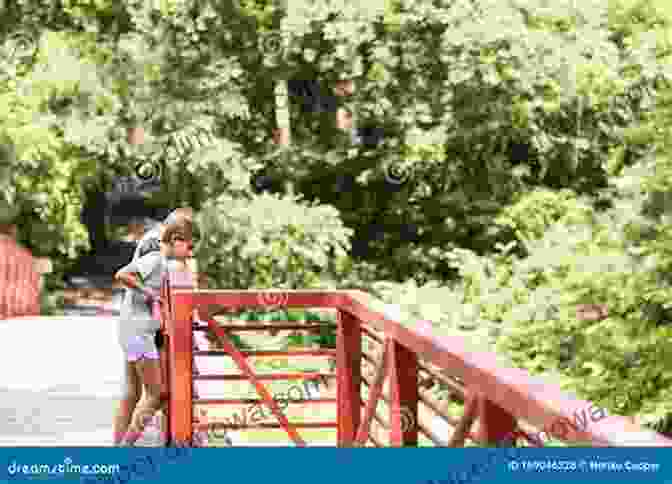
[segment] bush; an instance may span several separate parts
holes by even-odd
[[[610,193],[612,207],[600,211],[564,192],[551,193],[531,192],[505,211],[499,221],[515,227],[522,239],[500,249],[499,255],[479,256],[468,250],[452,250],[451,256],[460,273],[460,281],[449,287],[429,284],[419,288],[415,283],[378,285],[379,291],[387,301],[405,304],[417,317],[434,321],[437,333],[459,334],[480,345],[481,349],[498,352],[535,375],[550,377],[566,389],[617,414],[638,415],[640,422],[668,432],[672,407],[672,361],[669,341],[672,336],[671,285],[667,273],[672,264],[669,252],[671,225],[660,220],[652,225],[652,218],[643,214],[651,197],[632,188],[641,185],[630,170],[614,181],[616,186]],[[579,310],[588,305],[607,310],[588,318]],[[516,245],[522,245],[524,257],[511,254]]]
[[[229,289],[272,288],[301,289],[317,287],[324,284],[321,279],[337,280],[350,267],[347,254],[351,231],[343,226],[336,210],[328,206],[307,205],[292,197],[263,194],[254,197],[250,200],[221,197],[205,204],[197,217],[203,237],[195,251],[200,271],[206,275],[210,286]]]
[[[336,348],[336,326],[327,324],[321,324],[319,334],[306,334],[296,333],[289,336],[285,339],[286,346],[301,346],[308,347],[316,344],[323,348]],[[323,315],[308,311],[303,315],[299,316],[290,314],[289,321],[308,321],[312,323],[334,323],[333,319]]]

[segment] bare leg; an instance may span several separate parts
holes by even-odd
[[[161,398],[162,381],[161,374],[160,360],[156,359],[142,359],[136,363],[144,390],[144,397],[141,402],[135,409],[129,428],[124,440],[127,444],[132,445],[139,439],[146,425],[155,415],[162,405]]]
[[[119,406],[113,422],[114,432],[114,445],[120,444],[129,427],[133,413],[140,399],[142,392],[141,382],[137,374],[133,362],[126,362],[125,365],[126,376],[124,398],[119,402]]]

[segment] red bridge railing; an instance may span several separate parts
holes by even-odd
[[[30,252],[26,249],[21,247],[11,238],[0,235],[0,320],[24,316],[40,315],[40,276],[35,268],[35,260]]]
[[[608,415],[587,401],[577,399],[561,391],[559,385],[537,379],[524,370],[512,367],[498,355],[474,351],[464,338],[434,335],[430,323],[403,322],[385,310],[375,310],[383,304],[361,291],[222,291],[181,289],[164,285],[164,326],[167,339],[164,356],[168,396],[168,433],[174,445],[191,445],[195,426],[193,383],[194,378],[193,355],[194,309],[216,335],[223,347],[255,385],[263,403],[268,406],[297,445],[305,445],[294,424],[290,424],[263,385],[228,339],[228,331],[214,319],[214,314],[244,308],[257,308],[281,305],[288,308],[332,308],[338,311],[336,361],[337,397],[337,445],[342,447],[361,446],[418,446],[420,434],[437,446],[492,445],[543,445],[543,439],[534,436],[534,428],[540,429],[565,442],[596,446],[672,446],[672,440],[636,425],[626,417]],[[463,403],[463,415],[454,417],[447,409],[448,402],[434,400],[427,388],[441,383],[449,392],[451,401]],[[431,415],[445,420],[445,430],[436,431],[428,421]],[[387,432],[386,440],[370,430],[373,423]],[[387,403],[387,415],[381,416],[379,410],[381,402]],[[366,402],[362,391],[366,388],[368,396]]]

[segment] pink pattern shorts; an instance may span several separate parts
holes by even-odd
[[[131,338],[124,347],[125,359],[129,362],[134,362],[143,359],[160,359],[159,353],[154,341],[154,334],[150,335],[143,335],[141,336],[137,335]]]

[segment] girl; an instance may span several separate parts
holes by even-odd
[[[170,270],[183,270],[193,251],[193,226],[190,220],[183,219],[167,227],[161,236],[161,252],[152,252],[132,262],[118,271],[114,277],[128,288],[121,309],[121,316],[119,322],[119,341],[124,353],[125,363],[125,377],[124,394],[114,424],[114,444],[120,446],[133,446],[141,435],[149,416],[153,415],[161,408],[161,374],[160,357],[155,341],[155,335],[160,326],[160,321],[154,318],[152,308],[159,299],[160,288],[165,274]],[[144,397],[142,404],[138,404],[144,388]]]

